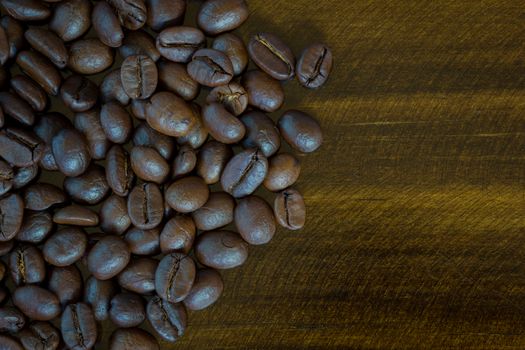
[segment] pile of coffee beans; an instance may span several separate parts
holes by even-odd
[[[158,339],[173,343],[184,334],[187,323],[187,310],[201,310],[215,303],[224,289],[219,270],[241,266],[248,258],[249,245],[263,245],[272,239],[278,225],[291,230],[301,229],[305,222],[305,205],[301,193],[292,187],[300,175],[300,162],[292,153],[280,152],[281,138],[299,153],[313,152],[322,145],[322,132],[315,118],[298,110],[284,111],[276,123],[265,113],[278,111],[284,101],[283,82],[294,78],[306,88],[318,88],[326,82],[332,66],[332,53],[323,43],[308,46],[297,61],[291,49],[278,36],[263,32],[254,34],[246,45],[233,31],[250,16],[245,0],[210,0],[200,3],[195,27],[183,25],[188,4],[182,0],[0,0],[0,193],[0,349],[90,349],[96,347],[114,349],[159,349]],[[101,340],[100,324],[108,319],[116,328],[107,342]],[[275,194],[272,206],[253,192],[263,187]],[[99,84],[89,75],[106,74]],[[55,110],[69,110],[67,117]],[[250,58],[256,68],[248,70]],[[146,326],[155,336],[139,327]],[[230,224],[237,232],[224,228]]]

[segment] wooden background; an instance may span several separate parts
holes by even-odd
[[[319,91],[304,90],[295,82],[286,83],[287,108],[298,107],[318,117],[324,129],[326,142],[318,153],[302,157],[303,171],[298,186],[307,200],[308,216],[306,228],[298,232],[280,231],[269,245],[251,249],[249,261],[241,268],[224,272],[225,292],[219,303],[204,312],[192,313],[187,335],[172,349],[525,349],[525,4],[518,0],[470,1],[438,0],[248,0],[253,15],[239,32],[245,38],[258,31],[271,31],[281,36],[298,55],[306,44],[323,39],[333,50],[336,64],[328,84]]]

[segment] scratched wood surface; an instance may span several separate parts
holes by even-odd
[[[248,0],[253,15],[239,32],[246,38],[258,31],[271,31],[281,36],[298,54],[308,42],[323,40],[333,48],[336,66],[327,85],[319,91],[307,91],[294,82],[286,83],[287,107],[297,107],[319,117],[327,139],[319,153],[302,157],[303,171],[297,187],[305,194],[309,213],[306,228],[298,233],[281,230],[269,245],[251,249],[249,261],[243,267],[223,273],[226,287],[220,302],[208,310],[192,314],[186,336],[172,349],[524,349],[525,341],[525,4],[518,0],[487,1],[333,0]]]

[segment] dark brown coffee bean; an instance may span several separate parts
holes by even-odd
[[[2,344],[2,350],[25,350],[22,346],[18,341],[13,338],[9,336],[0,334],[0,344]],[[15,0],[10,0],[13,1]]]
[[[187,69],[190,76],[196,81],[203,85],[210,87],[215,87],[229,83],[233,77],[233,68],[230,59],[223,53],[219,51],[211,49],[201,49],[196,51],[188,64]]]
[[[131,149],[130,158],[131,166],[135,174],[141,179],[145,181],[161,184],[167,179],[170,172],[170,167],[164,158],[153,148],[141,146],[136,146]]]
[[[187,325],[187,313],[183,303],[171,303],[158,297],[154,297],[148,302],[146,311],[147,313],[147,317],[152,327],[163,340],[173,343],[183,336]]]
[[[8,241],[0,241],[0,257],[7,255],[13,248],[14,246],[14,240],[10,240]],[[0,238],[1,240],[2,236],[0,233]]]
[[[5,12],[9,15],[18,20],[23,21],[38,21],[46,19],[51,15],[51,11],[45,4],[38,0],[1,0],[0,4]]]
[[[33,130],[40,139],[44,142],[43,149],[43,154],[39,163],[42,168],[46,170],[59,170],[52,152],[51,143],[54,136],[61,130],[67,128],[72,128],[73,126],[70,120],[62,114],[54,112],[51,112],[40,116],[33,128]]]
[[[286,142],[295,149],[301,152],[308,153],[313,152],[321,146],[323,139],[321,128],[318,122],[311,116],[303,112],[295,110],[289,110],[282,115],[278,122],[280,132]]]
[[[210,140],[203,145],[198,155],[197,174],[204,179],[205,183],[209,184],[213,184],[219,181],[224,168],[233,155],[233,152],[230,146],[221,143],[213,140]]]
[[[243,77],[242,83],[246,90],[249,104],[265,112],[273,112],[279,109],[284,104],[284,91],[280,82],[274,79],[265,73],[258,70],[248,71]]]
[[[85,252],[87,247],[87,237],[84,231],[81,228],[67,227],[59,230],[48,238],[45,243],[42,250],[45,259],[50,265],[61,267],[68,266],[81,259]]]
[[[35,120],[35,116],[32,107],[23,99],[18,95],[8,92],[0,92],[0,105],[4,113],[14,119],[20,122],[27,125],[32,125]]]
[[[52,141],[52,148],[53,154],[60,172],[67,176],[78,176],[84,173],[90,165],[91,157],[86,139],[79,131],[72,129],[64,129],[55,136]]]
[[[0,159],[0,196],[1,196],[10,191],[13,187],[14,171],[12,167],[6,162]]]
[[[163,209],[164,205],[162,193],[157,185],[153,183],[144,183],[134,187],[128,197],[128,214],[134,226],[143,229],[151,229],[157,227],[160,223],[163,217]]]
[[[224,192],[211,192],[208,201],[203,206],[191,214],[198,229],[204,231],[210,231],[225,226],[233,221],[233,215],[235,204],[235,200],[228,194]]]
[[[199,105],[195,102],[191,104],[191,108],[194,116],[194,124],[190,129],[187,135],[180,137],[176,138],[177,143],[181,145],[188,145],[195,149],[200,148],[206,141],[208,137],[208,131],[203,124],[201,116],[201,109]]]
[[[172,27],[167,28],[160,32],[156,39],[156,47],[162,56],[171,61],[185,63],[189,62],[196,51],[204,47],[206,42],[204,34],[198,28],[183,26]]]
[[[234,82],[230,82],[229,84],[217,87],[212,90],[207,97],[206,102],[209,103],[217,102],[221,104],[225,107],[227,111],[231,113],[235,116],[242,114],[246,109],[248,105],[248,97],[247,93],[244,89],[240,84]]]
[[[180,177],[189,173],[195,168],[197,161],[197,154],[195,150],[191,146],[187,145],[184,145],[179,149],[178,153],[173,162],[172,171],[172,177],[175,178]]]
[[[333,65],[333,58],[331,50],[324,44],[318,43],[311,45],[304,50],[297,64],[296,70],[298,79],[301,84],[302,85],[308,88],[316,89],[323,85],[327,80]]]
[[[130,259],[130,253],[127,244],[120,237],[113,235],[109,235],[104,237],[90,250],[88,257],[88,269],[97,279],[106,280],[118,275],[127,265]]]
[[[116,102],[108,102],[102,106],[100,113],[100,119],[101,125],[107,138],[112,142],[121,144],[127,142],[133,129],[133,123],[131,117],[125,108]]]
[[[67,199],[62,189],[54,185],[46,183],[41,182],[30,185],[26,188],[24,194],[24,198],[25,208],[31,210],[45,210],[49,208],[54,205],[64,203]]]
[[[26,167],[38,162],[42,158],[44,150],[44,146],[41,139],[39,139],[36,135],[29,131],[13,128],[7,128],[0,131],[0,156],[9,163],[17,167]]]
[[[28,317],[34,320],[43,321],[51,320],[59,315],[61,311],[59,300],[55,294],[41,287],[34,285],[26,285],[15,288],[12,299],[14,305],[24,313]]]
[[[159,350],[160,348],[158,343],[156,339],[150,334],[144,330],[138,328],[134,328],[126,329],[122,328],[114,331],[111,336],[109,342],[109,350],[127,350],[131,347],[135,350]]]
[[[20,228],[22,224],[24,203],[21,197],[17,194],[12,194],[7,197],[0,199],[0,241],[5,242],[10,240],[15,237]],[[7,251],[7,252],[11,250],[11,248],[7,249]]]
[[[184,100],[172,93],[166,92],[158,92],[151,97],[151,103],[147,107],[146,111],[147,117],[147,121],[150,127],[166,135],[177,137],[184,136],[188,134],[195,122],[195,117],[191,108]]]
[[[26,245],[21,245],[11,252],[9,258],[9,266],[11,278],[16,285],[39,283],[45,280],[46,269],[43,257],[39,249],[34,246]]]
[[[276,231],[276,224],[274,215],[272,209],[265,200],[257,196],[250,196],[239,200],[235,210],[235,224],[240,235],[245,241],[253,245],[259,245],[268,243],[273,237]]]
[[[53,217],[53,221],[58,224],[62,225],[83,226],[81,227],[97,226],[99,223],[99,218],[97,213],[88,208],[74,204],[72,205],[58,209],[55,213]]]
[[[133,31],[138,29],[142,27],[145,23],[147,18],[147,11],[146,6],[143,0],[106,0],[111,5],[112,5],[118,17],[121,24],[126,28]]]
[[[158,72],[154,61],[147,56],[144,55],[128,56],[121,65],[121,79],[124,90],[132,99],[145,99],[151,96],[154,92],[156,88],[158,79]]]
[[[164,159],[169,160],[172,158],[175,152],[175,144],[174,139],[170,137],[159,132],[149,127],[147,123],[140,123],[136,128],[133,137],[133,144],[136,146],[142,146],[151,147],[157,150],[157,151]]]
[[[128,215],[127,203],[126,199],[117,195],[113,194],[103,202],[99,212],[100,218],[100,224],[101,228],[105,233],[121,235],[128,229],[131,224],[131,220]]]
[[[125,235],[124,238],[128,245],[132,254],[137,255],[146,255],[146,256],[158,254],[160,252],[159,241],[160,229],[156,228],[148,230],[145,230],[134,227],[131,227]]]
[[[120,286],[132,292],[140,294],[149,294],[155,291],[155,272],[157,268],[158,262],[157,260],[149,258],[138,258],[131,261],[125,269],[118,275],[117,280]]]
[[[234,75],[240,75],[245,69],[248,64],[249,59],[247,50],[241,38],[236,35],[232,33],[225,33],[215,38],[212,43],[212,48],[219,51],[223,52],[230,60],[232,64],[233,68]]]
[[[182,24],[186,10],[186,0],[146,0],[147,10],[148,15],[147,19],[147,23],[151,28],[153,30],[158,32],[168,27]]]
[[[197,21],[199,27],[204,30],[207,34],[212,36],[238,28],[248,18],[249,12],[248,6],[244,0],[209,0],[204,2],[198,12]]]
[[[119,293],[113,297],[110,303],[109,315],[112,322],[114,324],[118,327],[138,327],[146,318],[144,300],[138,295],[130,293]]]
[[[269,167],[267,176],[263,183],[266,188],[271,191],[280,191],[293,185],[297,180],[299,176],[301,167],[298,159],[291,154],[287,153],[283,153],[276,155],[269,159]]]
[[[199,262],[203,265],[217,269],[230,269],[244,264],[248,256],[248,244],[236,233],[228,231],[207,231],[198,236],[195,245],[195,255]]]
[[[19,22],[9,15],[5,15],[0,20],[0,26],[4,29],[7,36],[8,43],[9,47],[9,58],[14,59],[19,51],[21,50],[25,43],[24,36],[24,29],[20,22]]]
[[[268,33],[259,33],[253,36],[248,45],[248,51],[255,64],[272,77],[278,80],[287,80],[293,77],[295,73],[295,58],[291,49],[279,38],[276,35]]]
[[[91,2],[88,0],[66,0],[60,2],[54,9],[53,16],[49,23],[49,28],[53,31],[64,41],[72,41],[82,36],[89,28],[91,24]]]
[[[8,35],[6,31],[3,27],[0,26],[0,65],[4,65],[6,63],[9,58],[10,52],[10,48],[9,44]]]
[[[133,116],[140,120],[146,120],[146,109],[150,102],[149,100],[143,100],[133,99],[135,100],[131,100],[131,112]]]
[[[128,154],[122,146],[118,145],[114,145],[107,153],[106,164],[106,178],[109,186],[113,191],[116,194],[120,196],[127,196],[132,186],[134,179],[134,174],[132,170]]]
[[[57,95],[59,91],[62,79],[62,77],[57,69],[46,57],[39,53],[34,51],[22,51],[17,55],[16,62],[22,71],[24,72],[44,89],[49,95]]]
[[[20,189],[24,187],[34,180],[39,174],[39,169],[38,164],[34,164],[26,167],[15,168],[13,180],[13,189]]]
[[[306,211],[304,200],[301,194],[296,190],[292,188],[288,188],[277,195],[274,202],[274,213],[278,223],[285,228],[292,230],[299,230],[305,225]]]
[[[70,197],[77,202],[83,204],[95,205],[102,201],[109,191],[109,186],[106,180],[104,167],[94,164],[89,167],[85,173],[77,177],[66,177],[62,185]]]
[[[87,75],[99,73],[107,69],[113,64],[114,56],[113,50],[109,47],[103,44],[100,40],[93,38],[89,38],[85,39],[81,39],[74,42],[70,47],[68,67],[76,73]]]
[[[66,67],[68,59],[68,52],[63,41],[54,33],[46,29],[36,27],[32,27],[25,31],[24,37],[30,45],[37,51],[45,56],[55,65],[62,70]]]
[[[178,63],[162,60],[158,64],[159,83],[165,89],[176,94],[185,100],[188,101],[195,99],[198,95],[200,90],[200,86],[196,81],[192,79],[188,73],[185,65]]]
[[[61,318],[61,332],[64,343],[71,349],[90,349],[94,346],[97,339],[97,326],[92,309],[86,303],[78,303],[76,304],[71,304],[66,307]]]
[[[23,242],[34,243],[40,243],[49,235],[53,228],[52,216],[49,212],[45,211],[26,211],[24,214],[24,219],[22,224],[16,236],[16,240]]]
[[[60,333],[51,323],[47,322],[32,322],[28,327],[21,331],[18,335],[24,349],[47,350],[55,350],[59,347],[60,339]]]
[[[206,203],[209,196],[209,190],[207,185],[202,178],[195,176],[190,176],[174,181],[168,188],[166,194],[166,200],[170,207],[181,213],[188,213],[196,210]]]
[[[128,31],[125,36],[122,44],[119,48],[119,52],[121,56],[125,59],[130,56],[137,55],[145,55],[150,57],[153,61],[157,62],[160,58],[160,54],[156,47],[155,40],[149,33],[143,30],[138,30],[134,31]]]
[[[215,102],[204,106],[202,114],[204,126],[207,128],[211,136],[218,141],[227,144],[231,144],[239,142],[244,137],[246,130],[243,123],[237,118],[229,112],[226,109],[222,104]]]
[[[160,237],[160,247],[163,254],[174,252],[180,252],[186,254],[188,254],[192,247],[196,233],[196,228],[191,216],[176,215],[167,222],[161,232]]]
[[[86,281],[84,293],[85,302],[92,307],[92,308],[96,321],[106,321],[109,317],[110,302],[113,297],[118,291],[117,287],[114,280],[97,280],[94,276],[90,276]]]
[[[63,307],[71,303],[76,303],[81,299],[83,291],[83,279],[80,270],[74,265],[63,267],[52,267],[48,281],[48,289],[55,294]]]
[[[46,108],[48,100],[46,93],[42,88],[31,79],[24,75],[18,75],[11,78],[10,83],[13,90],[23,99],[30,105],[32,109],[38,112],[42,112]],[[5,107],[3,111],[6,111]]]
[[[106,103],[112,101],[117,101],[123,105],[128,105],[130,101],[129,97],[124,90],[121,80],[120,73],[120,68],[112,71],[107,74],[100,85],[100,92],[101,102]]]
[[[60,96],[65,105],[74,112],[84,112],[89,110],[96,105],[98,95],[98,87],[90,80],[87,77],[74,74],[65,79],[61,87]]]
[[[172,253],[165,256],[160,262],[156,271],[155,278],[155,285],[157,293],[162,299],[171,303],[175,303],[184,299],[189,292],[194,282],[196,271],[196,267],[192,258],[184,254],[178,253]]]
[[[202,269],[197,272],[195,281],[190,292],[183,302],[187,309],[196,311],[204,309],[215,303],[219,298],[222,293],[224,287],[222,279],[220,275],[216,270],[210,269]]]
[[[82,133],[85,137],[90,155],[93,159],[98,160],[105,158],[111,145],[105,134],[101,124],[99,110],[94,109],[83,112],[75,114],[74,123],[75,128]]]
[[[124,38],[124,34],[119,21],[115,13],[109,4],[105,1],[96,2],[92,12],[92,19],[93,27],[100,41],[110,47],[117,48],[121,46]]]
[[[240,118],[245,126],[247,131],[245,139],[242,142],[243,147],[248,148],[258,148],[268,158],[279,150],[281,143],[279,132],[273,120],[263,113],[258,111],[250,111]]]
[[[26,321],[23,313],[15,308],[11,307],[0,308],[0,332],[16,333],[20,331],[25,327]]]
[[[259,149],[250,148],[238,154],[231,159],[226,166],[221,176],[221,184],[223,189],[237,198],[246,196],[254,192],[264,180],[267,174],[268,168],[268,163],[266,158]]]

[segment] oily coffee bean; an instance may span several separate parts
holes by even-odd
[[[181,213],[188,213],[196,210],[207,202],[209,195],[209,190],[207,185],[202,178],[195,176],[190,176],[176,180],[168,187],[166,193],[166,200],[170,207]]]
[[[32,107],[23,99],[16,94],[8,92],[0,92],[0,105],[4,113],[14,119],[22,123],[27,125],[31,125],[34,123],[35,117]]]
[[[0,344],[2,344],[2,350],[24,350],[24,349],[17,339],[16,340],[10,336],[0,334]]]
[[[64,80],[60,90],[60,96],[65,105],[74,112],[85,112],[95,106],[98,96],[98,87],[90,80],[87,77],[73,74]]]
[[[192,213],[192,216],[196,226],[199,230],[208,231],[216,229],[225,226],[233,221],[233,214],[235,205],[235,201],[232,196],[224,192],[211,192],[207,202],[203,206]]]
[[[326,82],[332,68],[333,62],[333,58],[331,50],[326,45],[317,43],[306,48],[303,52],[297,64],[296,71],[298,80],[303,86],[314,89],[318,88]]]
[[[19,241],[23,242],[34,243],[40,243],[49,235],[53,228],[52,215],[47,211],[24,211],[24,217],[23,222],[15,238]]]
[[[6,34],[9,47],[9,58],[14,59],[25,43],[24,36],[24,29],[22,25],[15,19],[9,15],[1,16],[0,25],[4,30]]]
[[[108,140],[115,143],[122,144],[128,140],[133,130],[133,122],[127,110],[118,103],[114,101],[102,105],[100,113],[100,123]]]
[[[204,180],[206,184],[214,184],[219,181],[224,168],[233,155],[233,152],[230,146],[213,140],[210,140],[203,145],[198,155],[197,174]]]
[[[155,62],[147,56],[143,55],[134,55],[126,58],[122,64],[121,69],[121,79],[123,88],[130,98],[135,99],[145,99],[151,96],[154,92],[157,86],[158,76],[157,68]]]
[[[54,185],[46,183],[39,182],[31,185],[26,188],[24,194],[24,198],[25,208],[31,210],[45,210],[56,204],[60,204],[66,201],[66,197],[62,189]]]
[[[130,56],[137,55],[145,55],[150,57],[153,61],[157,62],[160,57],[160,53],[156,47],[155,40],[149,33],[143,30],[138,30],[134,31],[128,31],[123,39],[122,46],[119,47],[119,52],[121,56],[125,59]]]
[[[197,21],[198,26],[206,32],[206,34],[213,36],[218,34],[236,29],[248,18],[249,12],[248,6],[244,0],[207,0],[202,5],[198,12]]]
[[[26,40],[31,46],[31,47],[45,56],[56,66],[62,70],[66,67],[68,59],[68,52],[63,41],[54,33],[46,29],[35,27],[33,27],[26,30],[24,35]]]
[[[38,164],[34,164],[26,167],[15,168],[13,180],[13,189],[20,189],[24,187],[34,180],[39,174],[39,169]]]
[[[84,135],[87,142],[89,153],[93,159],[98,160],[105,158],[111,145],[104,132],[100,119],[99,111],[95,109],[92,109],[85,112],[82,112],[75,114],[74,121],[74,127]]]
[[[194,282],[196,271],[196,267],[192,258],[184,254],[178,253],[172,253],[163,257],[160,262],[156,271],[155,278],[155,286],[158,295],[167,302],[174,303],[181,301],[187,296]]]
[[[295,58],[292,51],[280,38],[273,34],[269,33],[257,33],[249,42],[248,47],[248,51],[255,64],[265,72],[275,79],[280,80],[288,80],[294,76],[295,72]]]
[[[7,128],[0,131],[0,156],[12,165],[18,167],[23,167],[30,166],[37,162],[42,158],[44,150],[44,146],[41,139],[31,132],[22,129],[12,128]]]
[[[116,194],[120,196],[127,196],[131,188],[134,181],[134,174],[132,170],[128,154],[122,146],[118,145],[113,145],[107,153],[106,164],[106,178],[109,186],[113,191]]]
[[[235,224],[240,235],[245,241],[253,245],[267,244],[272,239],[276,231],[276,224],[274,215],[272,209],[265,200],[257,196],[250,196],[239,200],[235,209],[234,215],[235,217]]]
[[[200,90],[200,85],[194,80],[190,76],[187,71],[186,66],[182,64],[164,60],[158,61],[158,72],[159,84],[165,89],[176,94],[185,100],[188,101],[195,99],[198,95]]]
[[[53,218],[53,222],[60,225],[81,226],[83,227],[96,226],[99,224],[99,218],[97,213],[88,208],[74,204],[69,206],[61,208],[55,211]]]
[[[0,199],[0,242],[8,241],[15,237],[20,228],[22,224],[24,203],[21,197],[17,194],[11,194],[4,198]],[[0,253],[4,250],[0,248]],[[11,250],[11,248],[7,249],[7,251],[7,252]]]
[[[162,253],[165,254],[173,252],[181,252],[187,255],[192,248],[196,233],[196,229],[195,224],[191,217],[182,215],[176,215],[166,223],[160,234],[160,248]]]
[[[103,44],[99,39],[91,38],[77,40],[70,46],[68,66],[74,72],[87,75],[99,73],[107,69],[113,64],[114,54],[111,48]]]
[[[238,154],[231,159],[226,166],[221,176],[221,183],[223,190],[238,198],[246,196],[254,192],[264,180],[267,174],[268,168],[268,163],[266,158],[259,149],[250,148]]]
[[[124,293],[126,292],[117,294],[113,297],[110,303],[109,315],[112,322],[114,324],[118,327],[138,327],[146,318],[144,300],[139,295],[132,293]]]
[[[84,173],[90,165],[91,157],[86,139],[79,131],[72,129],[63,129],[52,139],[52,149],[55,160],[60,172],[67,176],[78,176]]]
[[[248,256],[248,244],[236,233],[228,231],[207,231],[198,236],[194,247],[197,260],[203,265],[217,269],[230,269],[244,264]]]
[[[4,307],[0,309],[0,332],[16,333],[22,330],[26,323],[25,319],[24,314],[15,308],[11,307]]]
[[[212,49],[200,49],[194,53],[187,67],[188,72],[191,77],[202,85],[210,87],[215,87],[229,83],[233,77],[233,67],[229,58],[222,52]]]
[[[274,79],[264,72],[257,70],[247,72],[243,77],[242,83],[247,93],[249,104],[265,112],[273,112],[279,109],[284,104],[284,91],[280,82]]]
[[[226,109],[222,104],[215,102],[205,105],[202,114],[204,126],[207,128],[211,136],[218,141],[227,144],[231,144],[239,142],[244,137],[246,130],[242,122],[228,111]]]
[[[186,63],[190,61],[194,53],[205,46],[206,39],[203,33],[197,28],[182,26],[173,27],[167,28],[160,32],[156,39],[156,46],[161,55],[165,58],[171,61]]]
[[[18,95],[28,103],[34,111],[40,112],[44,111],[47,105],[48,99],[45,91],[37,84],[31,79],[24,75],[18,75],[11,78],[10,83],[11,86],[14,91]]]
[[[164,159],[169,160],[172,158],[175,152],[175,144],[172,138],[157,131],[149,127],[147,123],[140,123],[136,128],[133,137],[133,146],[144,146],[154,148]]]
[[[149,333],[139,328],[121,328],[114,331],[111,336],[109,342],[110,350],[129,350],[131,345],[134,350],[159,350],[160,348],[158,343],[156,339]]]
[[[51,146],[51,142],[54,136],[61,130],[67,128],[72,128],[73,126],[70,120],[62,114],[54,112],[51,112],[40,116],[33,128],[33,130],[36,134],[43,142],[43,154],[40,160],[39,165],[46,170],[59,170],[52,152]]]
[[[224,33],[215,38],[212,43],[212,48],[219,51],[223,52],[230,60],[233,67],[234,75],[240,75],[244,71],[248,64],[249,59],[247,50],[241,38],[236,35],[232,33]]]
[[[63,267],[52,267],[48,281],[48,289],[58,297],[59,301],[63,307],[69,304],[78,302],[81,299],[83,290],[83,279],[80,270],[74,265]]]
[[[187,144],[188,145],[195,149],[201,147],[206,141],[208,137],[208,130],[204,127],[201,116],[201,107],[196,103],[194,102],[190,105],[194,116],[194,124],[190,129],[187,135],[181,137],[177,137],[176,140],[178,144],[183,145]]]
[[[124,106],[129,104],[130,100],[129,96],[126,93],[122,85],[121,78],[120,68],[112,71],[107,74],[100,85],[100,92],[101,102],[106,103],[112,101],[117,101]]]
[[[64,41],[72,41],[82,36],[89,28],[91,24],[91,2],[88,0],[66,0],[60,2],[54,9],[52,18],[49,23],[49,28],[53,31]]]
[[[136,146],[131,149],[130,158],[131,166],[135,174],[141,179],[145,181],[154,182],[161,185],[167,178],[170,171],[170,167],[164,158],[153,148],[141,146]]]
[[[243,147],[248,148],[257,148],[268,158],[279,150],[281,143],[279,132],[274,122],[264,113],[257,111],[251,111],[241,116],[240,120],[243,122],[246,129],[246,136],[242,142]]]
[[[13,187],[14,171],[12,167],[6,162],[0,159],[0,196],[10,191]]]
[[[187,324],[187,313],[183,303],[173,303],[166,301],[159,297],[154,297],[148,301],[146,311],[148,320],[155,331],[162,339],[168,342],[174,343],[184,334]]]
[[[195,117],[191,108],[184,100],[172,93],[166,92],[158,92],[151,97],[150,103],[146,108],[146,120],[150,127],[166,135],[175,137],[184,136],[188,134],[195,122]]]
[[[18,334],[20,340],[25,350],[26,349],[51,350],[55,350],[59,347],[60,339],[60,333],[52,324],[48,322],[41,322],[34,322],[32,323]]]
[[[124,34],[119,21],[115,13],[109,4],[105,1],[96,2],[92,12],[92,21],[93,27],[100,41],[110,47],[117,48],[121,46],[124,38]]]
[[[46,19],[51,15],[51,11],[45,4],[38,0],[1,0],[0,4],[4,11],[15,19],[22,21],[38,21]]]
[[[98,279],[103,280],[109,279],[117,275],[126,267],[130,260],[130,253],[126,242],[119,237],[114,235],[107,235],[97,242],[88,254],[87,265],[88,269],[91,274]]]
[[[132,31],[136,30],[140,28],[145,24],[147,17],[147,11],[146,6],[144,0],[107,0],[108,3],[113,7],[122,26]]]
[[[147,25],[153,30],[158,32],[168,27],[182,24],[186,10],[186,0],[146,0],[147,12],[148,16],[147,19]]]
[[[223,105],[226,109],[229,112],[236,116],[242,114],[246,109],[248,105],[248,97],[247,93],[243,87],[239,84],[234,82],[230,82],[229,84],[217,87],[212,90],[207,97],[206,102],[209,103],[217,102]]]
[[[51,265],[61,267],[68,266],[75,263],[76,261],[80,260],[86,251],[87,245],[87,237],[85,233],[82,229],[73,227],[66,227],[59,230],[48,238],[43,246],[42,251],[45,260]]]
[[[80,302],[75,304],[70,304],[65,308],[61,318],[60,326],[61,326],[62,339],[67,346],[72,349],[90,349],[94,346],[97,339],[97,326],[92,309],[85,303]]]
[[[12,301],[14,305],[28,317],[34,320],[43,321],[51,320],[59,315],[61,311],[59,300],[55,294],[43,288],[36,285],[24,285],[16,288],[12,296]]]
[[[44,259],[39,249],[34,246],[26,245],[21,245],[11,252],[9,258],[9,268],[11,277],[15,285],[39,283],[45,280],[46,270]]]
[[[162,222],[164,203],[162,193],[157,185],[153,183],[144,183],[134,187],[128,197],[128,214],[133,225],[142,229],[151,229],[156,227]]]
[[[33,51],[21,51],[16,58],[16,62],[20,69],[37,83],[49,94],[54,96],[58,94],[61,85],[62,77],[56,67],[52,64],[50,60],[40,53]]]
[[[285,228],[292,230],[297,230],[302,228],[305,225],[306,211],[304,200],[301,194],[296,190],[292,188],[288,188],[277,195],[274,202],[274,213],[278,223]]]
[[[102,201],[109,191],[109,186],[106,180],[105,169],[101,166],[93,163],[86,171],[85,173],[77,177],[67,177],[64,179],[63,186],[68,195],[76,202],[83,204],[95,205]]]
[[[309,153],[318,149],[321,145],[323,140],[321,128],[318,122],[311,116],[303,112],[295,110],[289,110],[282,115],[278,122],[280,133],[289,145],[300,152]]]
[[[172,171],[172,177],[175,178],[180,177],[189,173],[195,168],[197,161],[197,154],[195,150],[191,146],[187,145],[184,145],[179,149],[178,153],[173,162]]]
[[[263,183],[267,189],[274,192],[283,190],[289,187],[295,183],[299,177],[301,165],[298,159],[289,153],[282,153],[274,156],[269,159],[269,164],[268,173]]]
[[[101,229],[106,233],[111,234],[121,235],[128,229],[131,224],[131,220],[128,214],[127,202],[125,198],[113,194],[103,202],[99,212]]]
[[[125,269],[118,275],[117,279],[120,286],[132,292],[140,294],[149,294],[155,291],[155,273],[157,268],[158,262],[157,260],[150,258],[138,258],[131,261]]]
[[[160,251],[159,241],[160,229],[156,228],[147,230],[140,229],[136,227],[132,227],[125,233],[124,239],[128,245],[131,253],[135,255],[144,255],[149,256],[158,254]]]
[[[190,292],[184,300],[183,302],[187,309],[195,311],[201,310],[207,308],[217,301],[222,293],[224,286],[221,276],[216,270],[210,269],[202,269],[197,272],[195,281]]]
[[[91,306],[96,321],[103,321],[108,319],[111,300],[118,290],[114,280],[97,280],[94,276],[90,276],[86,281],[84,292],[84,298],[86,303]]]

